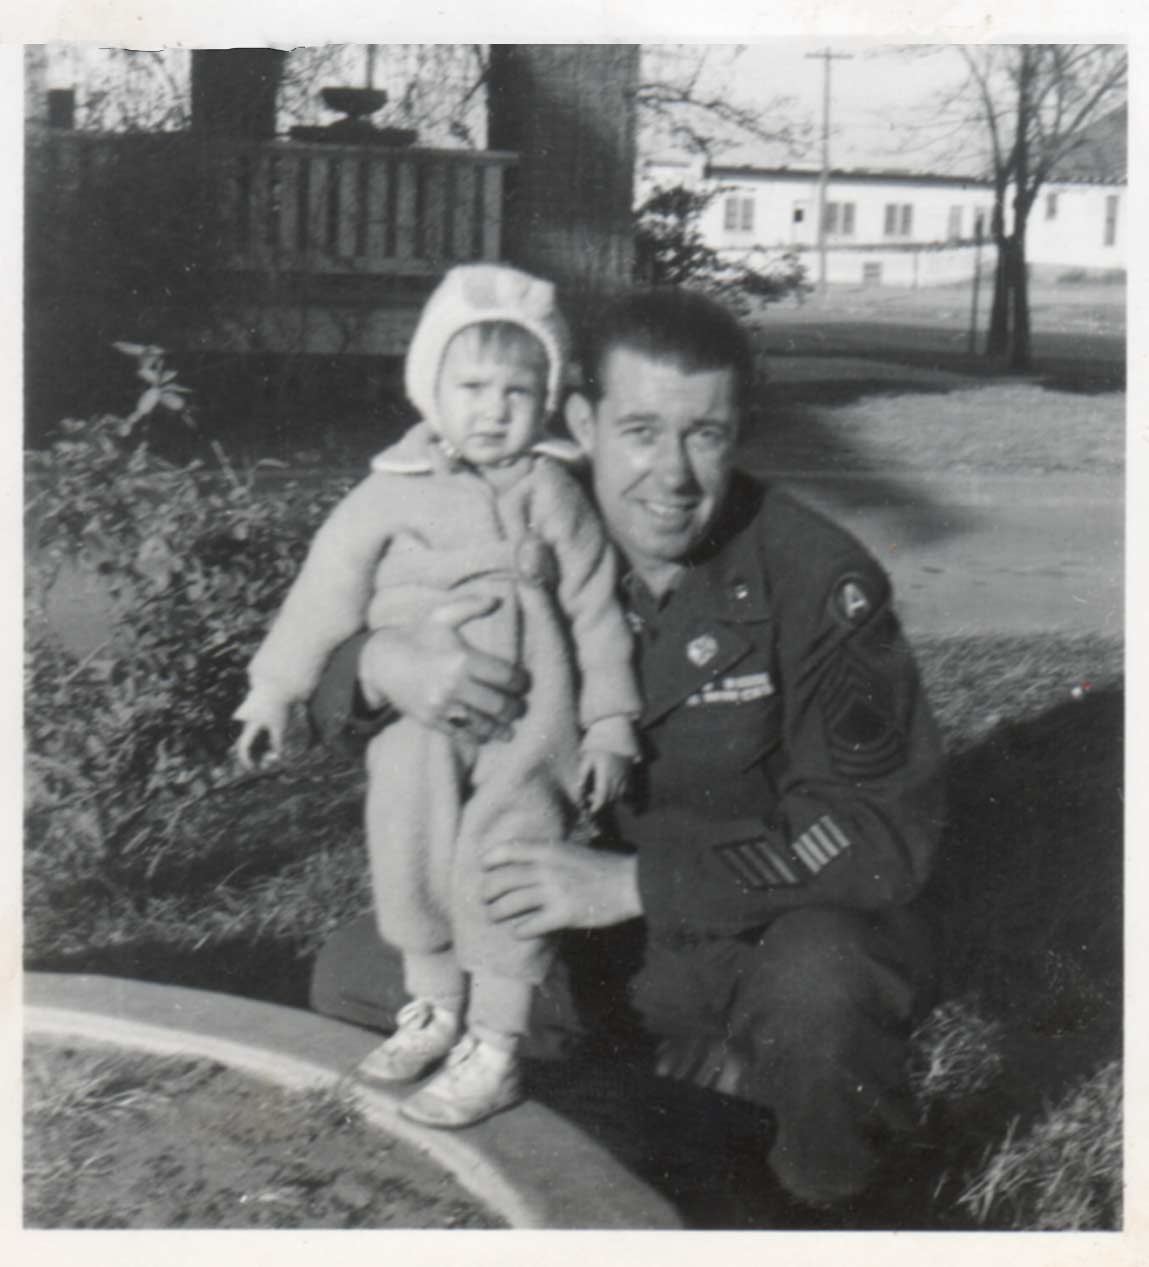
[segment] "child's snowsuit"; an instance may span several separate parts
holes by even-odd
[[[515,723],[511,741],[476,745],[464,731],[452,738],[406,718],[386,728],[369,746],[366,822],[375,904],[382,936],[406,952],[424,953],[453,947],[458,966],[530,982],[542,981],[549,960],[544,940],[520,940],[487,918],[481,900],[481,854],[499,840],[559,840],[567,835],[577,811],[579,734],[598,721],[638,716],[640,701],[631,668],[631,636],[615,599],[616,567],[603,527],[581,488],[559,461],[535,449],[515,461],[522,475],[501,493],[475,471],[448,458],[424,422],[373,462],[373,473],[344,499],[319,531],[300,575],[250,670],[253,696],[267,692],[283,700],[307,698],[333,648],[359,628],[404,625],[459,594],[495,595],[501,602],[492,613],[464,624],[460,633],[471,645],[520,664],[531,674],[525,716]],[[613,740],[598,745],[636,757],[628,727],[606,727]]]

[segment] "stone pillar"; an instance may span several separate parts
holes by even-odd
[[[206,135],[253,140],[272,139],[276,131],[276,98],[286,52],[262,47],[193,51],[191,69],[191,111],[193,131]]]
[[[518,152],[520,162],[510,178],[503,238],[506,259],[559,283],[570,315],[579,320],[607,293],[630,282],[633,268],[633,185],[635,161],[635,94],[638,72],[638,45],[577,45],[492,45],[489,85],[489,147]]]

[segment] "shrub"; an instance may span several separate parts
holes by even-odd
[[[232,732],[230,717],[243,693],[245,667],[302,556],[309,531],[338,488],[318,498],[289,481],[277,497],[256,492],[257,466],[240,474],[216,443],[209,447],[214,461],[176,465],[157,455],[149,433],[195,424],[182,389],[158,348],[124,344],[119,349],[136,359],[146,388],[131,415],[65,421],[50,449],[29,454],[29,548],[26,677],[29,879],[35,885],[39,868],[70,872],[75,882],[114,885],[120,868],[144,864],[164,845],[158,824],[176,819],[190,801],[234,777],[226,760]],[[110,635],[81,655],[50,616],[50,597],[77,575],[91,578],[106,597]]]
[[[693,285],[710,292],[747,318],[753,316],[757,306],[794,296],[800,299],[808,289],[804,266],[795,252],[770,252],[758,247],[739,253],[721,252],[705,244],[700,225],[702,214],[725,190],[694,190],[682,185],[655,189],[636,211],[636,276],[644,283],[654,285]]]

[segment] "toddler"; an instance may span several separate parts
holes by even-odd
[[[396,1032],[362,1062],[361,1076],[387,1083],[413,1082],[439,1069],[401,1108],[407,1117],[433,1126],[461,1128],[521,1099],[517,1048],[526,1028],[533,986],[543,981],[551,951],[545,939],[522,939],[485,916],[481,895],[482,852],[500,840],[558,840],[570,832],[587,791],[592,812],[619,794],[638,751],[632,724],[641,707],[631,668],[631,637],[615,599],[616,573],[612,550],[594,510],[563,462],[575,449],[543,440],[546,419],[558,406],[566,371],[568,337],[551,284],[505,266],[467,265],[452,270],[429,299],[405,359],[406,389],[422,420],[372,462],[372,473],[339,504],[318,532],[303,568],[250,668],[250,692],[235,716],[245,724],[236,749],[245,768],[263,741],[277,754],[291,703],[308,698],[333,648],[358,629],[403,626],[426,615],[449,596],[474,593],[498,598],[491,612],[464,625],[469,644],[525,666],[532,680],[525,711],[506,743],[475,744],[461,713],[450,736],[405,717],[384,729],[368,746],[367,839],[376,914],[382,936],[402,951],[409,1002],[398,1014]]]

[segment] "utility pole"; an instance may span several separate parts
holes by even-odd
[[[819,292],[824,300],[827,288],[826,204],[830,170],[829,138],[830,132],[831,84],[831,61],[836,60],[850,60],[854,55],[835,53],[828,46],[820,52],[807,54],[807,58],[823,60],[823,99],[821,168],[818,192],[818,207],[817,238],[819,257]]]

